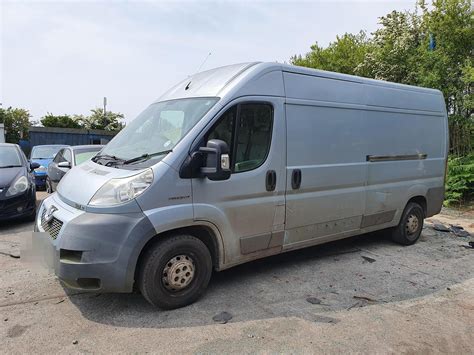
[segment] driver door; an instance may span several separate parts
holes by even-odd
[[[283,245],[285,208],[285,187],[286,183],[285,166],[286,145],[283,100],[279,98],[256,98],[235,101],[229,105],[214,119],[211,127],[200,138],[204,144],[211,139],[219,139],[225,141],[229,148],[232,174],[228,180],[212,181],[207,178],[192,178],[194,219],[208,221],[217,226],[223,239],[225,254],[225,263],[232,263],[244,259],[253,259],[257,257],[278,253]]]

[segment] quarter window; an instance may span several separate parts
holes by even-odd
[[[57,154],[54,159],[54,162],[57,163],[65,161],[64,156],[63,158],[63,153],[64,149],[61,149]]]
[[[268,154],[271,143],[273,115],[273,110],[270,104],[255,103],[239,104],[231,108],[224,114],[208,135],[207,140],[214,139],[219,139],[224,141],[228,144],[233,172],[242,172],[252,170],[263,164]]]
[[[65,160],[66,161],[70,163],[72,163],[72,155],[70,150],[68,149],[64,149],[63,154],[63,156]]]

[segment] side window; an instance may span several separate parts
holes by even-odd
[[[268,154],[271,142],[273,115],[272,105],[259,103],[249,103],[235,106],[229,109],[213,127],[207,137],[206,141],[212,139],[219,139],[224,141],[228,144],[230,152],[231,164],[233,172],[242,172],[254,169],[263,164]]]
[[[68,149],[64,149],[63,152],[64,161],[66,161],[70,163],[72,163],[72,155],[70,150]]]
[[[54,162],[57,163],[64,161],[65,161],[63,157],[63,153],[64,149],[61,149],[56,155],[54,159]]]
[[[267,156],[270,147],[272,132],[273,111],[271,106],[267,104],[242,104],[240,110],[240,116],[237,137],[237,142],[235,150],[235,163],[234,172],[241,172],[254,169],[263,164]]]
[[[233,141],[234,127],[235,122],[237,114],[237,106],[234,106],[225,112],[218,122],[214,126],[211,130],[207,137],[206,141],[213,139],[218,139],[226,142],[229,148],[229,151],[232,152]],[[231,155],[231,162],[233,161]]]

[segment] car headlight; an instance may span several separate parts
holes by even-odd
[[[10,186],[6,193],[6,197],[13,196],[24,192],[28,189],[29,185],[28,180],[25,176],[21,176]]]
[[[108,206],[120,204],[127,202],[135,198],[145,191],[150,186],[153,181],[153,171],[149,169],[136,175],[125,178],[118,178],[112,179],[105,183],[94,195],[89,202],[89,205],[96,206]]]

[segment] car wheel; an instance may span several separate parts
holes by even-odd
[[[159,241],[146,251],[141,260],[138,279],[138,287],[145,299],[153,305],[165,309],[172,309],[182,307],[190,304],[197,300],[204,292],[209,282],[212,271],[212,262],[209,250],[202,241],[190,235],[176,235]]]
[[[53,193],[53,190],[50,178],[48,177],[47,177],[45,182],[46,192],[50,194]]]
[[[399,225],[392,230],[392,239],[396,242],[403,245],[411,245],[415,243],[420,237],[423,226],[424,216],[424,212],[422,207],[418,204],[414,202],[409,202],[405,208],[400,221]]]

